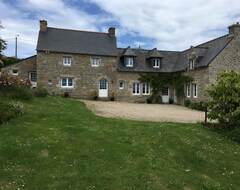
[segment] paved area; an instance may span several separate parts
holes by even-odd
[[[135,120],[148,121],[167,121],[172,122],[189,123],[204,122],[204,117],[205,113],[200,111],[190,109],[183,106],[175,105],[153,104],[141,104],[121,102],[113,101],[115,102],[96,101],[82,100],[90,110],[92,110],[96,115],[113,118],[118,118]]]

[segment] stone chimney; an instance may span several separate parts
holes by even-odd
[[[43,20],[40,20],[40,32],[46,32],[47,30],[47,21]]]
[[[108,29],[108,33],[110,37],[115,37],[115,28],[111,27]]]
[[[229,31],[229,36],[234,36],[238,34],[240,34],[240,25],[238,21],[237,23],[232,25],[228,27]]]

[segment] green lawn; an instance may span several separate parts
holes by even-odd
[[[71,189],[89,190],[94,189],[124,190],[128,189],[147,190],[182,189],[187,190],[200,189],[223,190],[240,189],[240,145],[226,139],[218,134],[204,128],[199,124],[189,124],[146,122],[112,119],[96,116],[86,108],[84,104],[75,100],[51,97],[36,99],[24,103],[26,110],[26,114],[13,120],[8,124],[0,126],[0,189]]]

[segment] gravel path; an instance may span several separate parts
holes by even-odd
[[[121,102],[113,101],[115,102],[96,101],[82,100],[90,110],[92,110],[96,115],[113,118],[117,118],[137,120],[146,121],[167,121],[172,122],[189,123],[204,122],[204,112],[189,109],[183,106],[175,105],[153,104],[141,104]]]

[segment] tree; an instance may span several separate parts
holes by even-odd
[[[207,102],[207,104],[209,111],[208,118],[212,120],[212,119],[216,119],[221,123],[228,123],[232,125],[240,127],[240,74],[232,70],[232,71],[221,71],[217,77],[217,84],[212,86],[206,90],[207,94],[209,95],[211,99]]]
[[[0,69],[3,65],[3,61],[2,60],[3,56],[2,55],[2,51],[6,49],[7,47],[7,46],[6,42],[2,39],[1,38],[0,36]],[[4,28],[3,27],[1,24],[1,20],[0,22],[0,29]]]

